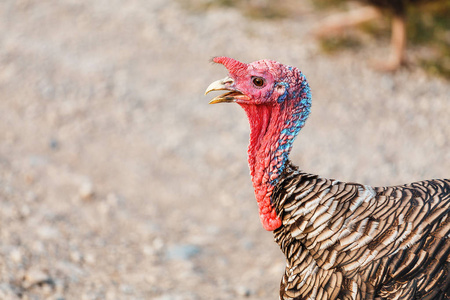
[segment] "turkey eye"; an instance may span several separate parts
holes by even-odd
[[[261,87],[263,86],[265,82],[263,78],[259,77],[253,77],[252,80],[253,84],[257,87]]]

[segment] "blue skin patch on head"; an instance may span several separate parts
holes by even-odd
[[[276,86],[284,86],[285,88],[285,92],[281,95],[278,97],[277,102],[280,103],[285,102],[283,101],[287,98],[288,94],[289,84],[285,82],[280,82],[275,85]]]
[[[280,167],[275,169],[273,172],[269,172],[269,177],[275,173],[279,175],[284,171],[285,164],[288,159],[289,153],[295,139],[301,129],[304,125],[310,113],[311,101],[311,93],[310,88],[305,78],[301,72],[301,86],[298,92],[294,92],[291,99],[301,98],[292,109],[294,112],[289,120],[286,121],[284,129],[280,132],[280,138],[278,141],[279,145],[275,152],[274,158],[279,162]],[[281,82],[286,88],[285,93],[278,98],[278,103],[285,101],[288,94],[288,89],[289,85],[287,83]],[[279,176],[278,176],[269,182],[272,186],[275,186],[279,180]]]

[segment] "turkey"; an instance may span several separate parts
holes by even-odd
[[[391,50],[390,57],[383,63],[379,62],[374,65],[375,68],[386,71],[395,71],[405,60],[406,34],[406,18],[408,5],[417,5],[423,3],[434,2],[438,0],[360,0],[360,2],[366,3],[372,5],[356,9],[346,13],[335,15],[324,21],[316,32],[317,36],[325,36],[334,31],[341,28],[350,26],[379,17],[381,13],[387,11],[393,14],[391,29]]]
[[[450,220],[448,216],[450,206],[450,180],[432,180],[391,187],[376,187],[324,178],[304,172],[291,163],[288,157],[294,140],[310,114],[311,100],[310,88],[304,76],[298,69],[269,60],[261,60],[248,64],[226,57],[216,57],[212,60],[228,68],[229,76],[210,84],[205,93],[222,90],[227,92],[214,98],[209,103],[237,103],[246,111],[250,126],[250,140],[248,150],[248,164],[263,227],[274,234],[274,238],[287,259],[285,272],[280,284],[280,299],[450,299],[449,244]]]

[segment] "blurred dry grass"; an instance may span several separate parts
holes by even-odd
[[[445,78],[450,80],[450,0],[442,0],[417,6],[411,5],[408,10],[408,22],[407,26],[408,42],[408,49],[411,53],[412,48],[418,49],[414,52],[414,61],[429,73]],[[233,0],[189,0],[180,2],[184,7],[196,11],[202,11],[216,7],[225,7],[238,9],[245,15],[250,18],[271,20],[287,18],[294,19],[306,11],[314,11],[341,10],[348,9],[349,0],[322,0],[312,1],[310,5],[299,5],[298,1],[290,0],[280,1],[258,0],[247,0],[243,1]],[[346,49],[356,49],[364,45],[365,39],[349,30],[350,33],[320,39],[323,52],[329,54]],[[390,35],[390,16],[386,15],[381,20],[360,25],[359,29],[368,34],[373,39],[388,46]]]
[[[450,1],[446,0],[442,0],[419,5],[410,5],[407,14],[407,53],[413,52],[414,62],[419,65],[429,73],[450,80]],[[364,45],[363,39],[359,35],[349,30],[346,34],[321,39],[321,46],[325,53],[331,54],[337,51],[350,48],[355,49]],[[390,29],[389,25],[391,16],[387,15],[380,20],[359,25],[359,29],[366,33],[375,40],[388,46],[390,35]],[[320,0],[313,2],[318,10],[325,10],[335,8],[345,9],[346,0],[337,1]]]

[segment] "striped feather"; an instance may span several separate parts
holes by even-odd
[[[448,216],[450,209],[450,180],[434,180],[418,182],[400,186],[374,188],[358,184],[340,182],[301,172],[288,161],[286,168],[272,194],[272,202],[284,225],[274,231],[274,237],[287,257],[286,271],[280,286],[280,299],[450,299],[450,220]]]

